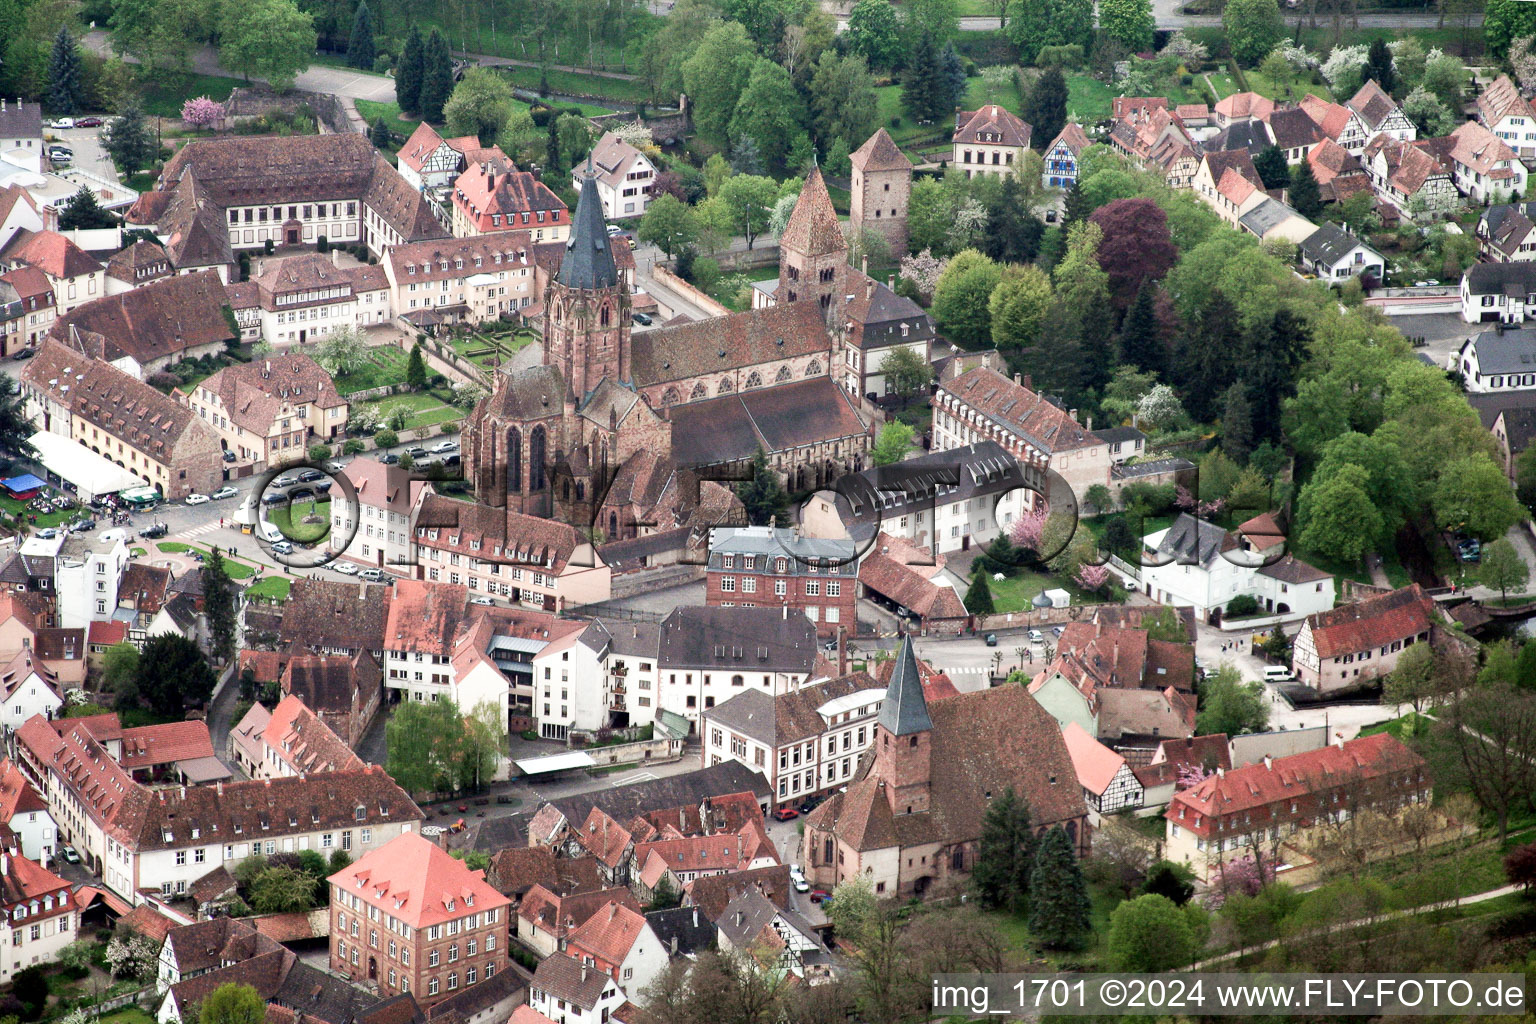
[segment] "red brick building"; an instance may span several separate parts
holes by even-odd
[[[706,607],[787,607],[810,617],[820,636],[835,636],[840,625],[851,635],[855,631],[858,569],[853,542],[799,536],[798,530],[765,526],[713,530],[707,574]]]
[[[483,871],[475,871],[417,833],[406,833],[330,877],[330,968],[353,980],[375,982],[383,997],[411,993],[424,1008],[508,970],[507,933],[511,901],[486,882]]]

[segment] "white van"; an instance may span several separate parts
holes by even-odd
[[[258,522],[261,537],[270,543],[275,543],[284,540],[284,536],[276,525],[267,520],[263,519]]]
[[[1265,682],[1282,682],[1291,681],[1294,677],[1293,673],[1290,667],[1286,666],[1270,666],[1265,668],[1263,677]]]

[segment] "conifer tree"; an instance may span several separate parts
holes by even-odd
[[[71,115],[82,109],[84,88],[81,77],[81,59],[76,41],[65,26],[61,26],[55,35],[48,65],[48,84],[47,102],[51,111],[61,115]]]
[[[1159,330],[1153,298],[1153,285],[1144,281],[1125,317],[1120,338],[1120,359],[1122,363],[1132,364],[1142,370],[1160,373],[1164,369],[1166,361],[1164,346]]]
[[[234,589],[218,549],[214,548],[202,569],[204,606],[211,641],[212,653],[221,660],[226,661],[233,655],[236,643],[236,613]]]
[[[1078,948],[1091,929],[1091,905],[1084,877],[1070,839],[1064,829],[1059,825],[1050,829],[1039,843],[1030,879],[1030,929],[1036,939],[1048,947],[1058,949]]]
[[[347,54],[347,62],[351,67],[372,71],[376,54],[372,17],[366,0],[362,0],[358,5],[354,15]]]
[[[789,521],[789,500],[787,492],[778,475],[769,464],[764,450],[760,446],[753,457],[753,478],[737,485],[737,493],[743,504],[751,525],[767,525],[772,517],[780,525],[787,525]]]
[[[902,105],[909,115],[917,120],[930,119],[938,98],[939,56],[930,33],[923,33],[913,47],[903,79],[902,96]]]
[[[1222,450],[1240,463],[1246,460],[1253,447],[1253,419],[1252,406],[1248,399],[1247,385],[1239,379],[1229,387],[1224,395],[1222,414]]]
[[[1080,177],[1073,180],[1073,182],[1066,194],[1062,226],[1064,230],[1069,226],[1087,218],[1093,211],[1088,205],[1088,201],[1081,190]]]
[[[1289,191],[1290,204],[1300,215],[1315,222],[1322,214],[1323,208],[1319,186],[1309,162],[1304,159],[1295,170],[1291,172]]]
[[[975,616],[986,616],[995,613],[995,607],[985,571],[977,571],[973,574],[972,583],[968,589],[963,602],[968,612]]]
[[[414,389],[420,389],[426,386],[427,374],[420,344],[419,343],[410,351],[406,372],[407,384]]]
[[[424,45],[418,28],[413,22],[396,66],[395,80],[396,88],[396,100],[402,111],[413,116],[420,112],[420,98],[424,68]]]
[[[1032,127],[1031,141],[1035,149],[1043,152],[1063,129],[1066,123],[1068,99],[1068,88],[1060,67],[1051,67],[1043,73],[1030,89],[1020,113],[1021,118]]]
[[[391,130],[382,116],[375,119],[369,130],[369,137],[374,146],[381,149],[387,147],[391,140]]]
[[[443,117],[443,107],[453,91],[453,82],[451,60],[447,44],[441,33],[434,29],[424,48],[419,104],[419,112],[425,121],[440,122]]]
[[[1031,877],[1035,863],[1037,841],[1031,824],[1031,811],[1027,802],[1010,787],[994,797],[987,807],[975,865],[972,874],[972,883],[983,904],[990,908],[1006,908],[1018,912],[1026,908],[1029,902]]]

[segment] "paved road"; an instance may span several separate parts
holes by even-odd
[[[99,128],[78,128],[65,130],[47,129],[48,134],[71,149],[75,155],[71,166],[93,173],[114,182],[119,180],[116,168],[100,143]]]
[[[393,80],[389,77],[360,72],[352,69],[315,65],[297,76],[294,84],[297,89],[379,102],[393,102],[395,95]],[[200,74],[233,77],[238,76],[219,65],[216,49],[204,45],[192,53],[192,69]],[[109,34],[104,30],[89,31],[84,38],[84,44],[99,54],[111,53]],[[125,56],[124,61],[137,64],[136,58]]]
[[[1154,15],[1157,28],[1172,30],[1195,27],[1220,27],[1221,15],[1190,15],[1179,12],[1183,0],[1153,0]],[[1357,20],[1360,28],[1435,28],[1440,22],[1438,14],[1414,12],[1394,12],[1377,14],[1361,14]],[[995,31],[1002,26],[997,17],[963,17],[959,19],[960,31]],[[1290,27],[1305,19],[1293,16],[1287,19]],[[846,20],[838,20],[838,32],[846,31]],[[1332,24],[1329,20],[1319,16],[1318,25]],[[1481,25],[1481,16],[1477,16],[1475,24]]]

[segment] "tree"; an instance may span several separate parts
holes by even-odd
[[[117,218],[99,206],[95,192],[87,186],[83,186],[67,200],[59,212],[59,228],[64,231],[80,229],[107,228],[116,226],[118,222]]]
[[[733,138],[745,137],[753,141],[767,169],[778,177],[785,173],[791,145],[795,136],[803,132],[806,119],[805,105],[785,68],[771,61],[759,59],[753,65],[732,117],[730,130]]]
[[[296,867],[280,865],[268,867],[255,876],[248,889],[247,901],[256,912],[265,914],[304,911],[312,909],[320,880]]]
[[[197,642],[175,634],[161,634],[153,637],[144,644],[134,682],[138,692],[154,711],[167,717],[180,718],[188,705],[203,703],[211,696],[216,679]]]
[[[864,56],[871,68],[890,69],[898,63],[902,56],[901,28],[899,15],[890,0],[858,0],[849,14],[844,38],[850,51]]]
[[[1364,554],[1382,534],[1382,518],[1367,492],[1368,475],[1360,466],[1345,464],[1331,477],[1316,476],[1301,490],[1298,517],[1301,526],[1299,538],[1304,547],[1328,558],[1350,563],[1358,563]]]
[[[1113,318],[1092,313],[1105,307],[1109,301],[1108,275],[1100,265],[1097,252],[1103,238],[1103,228],[1089,220],[1073,224],[1068,231],[1067,251],[1052,273],[1063,315],[1076,319],[1071,326],[1072,340],[1067,349],[1075,348],[1078,355],[1078,383],[1083,390],[1101,389],[1109,380],[1113,348]]]
[[[1266,188],[1271,189],[1285,188],[1290,182],[1290,171],[1283,152],[1277,146],[1271,145],[1262,150],[1254,159],[1254,168],[1259,174]]]
[[[150,76],[185,73],[190,67],[190,54],[193,43],[206,37],[210,30],[208,5],[178,0],[120,0],[112,4],[108,24],[112,32],[114,50],[137,59]]]
[[[974,616],[986,616],[994,614],[995,610],[992,596],[985,572],[975,572],[963,602],[968,612]]]
[[[1389,95],[1396,90],[1396,76],[1392,55],[1384,38],[1378,37],[1371,42],[1367,55],[1365,77],[1376,82]]]
[[[677,252],[697,240],[699,233],[698,221],[694,210],[670,194],[663,194],[652,200],[642,218],[637,233],[638,239],[642,242],[654,245],[663,250],[670,260]]]
[[[395,69],[396,100],[403,112],[414,115],[420,112],[420,95],[424,70],[424,46],[417,23],[413,20]]]
[[[1229,736],[1263,731],[1268,721],[1269,708],[1261,684],[1255,681],[1243,681],[1237,669],[1229,664],[1225,664],[1213,674],[1208,675],[1199,685],[1200,699],[1196,730],[1198,735],[1225,733]]]
[[[401,787],[412,793],[452,792],[460,788],[460,772],[465,723],[456,704],[451,701],[403,704],[393,712],[386,727],[387,753],[386,770]]]
[[[1294,209],[1303,217],[1315,221],[1322,216],[1323,206],[1319,187],[1309,161],[1304,159],[1290,175],[1290,185],[1289,198]]]
[[[1428,643],[1416,643],[1402,651],[1393,670],[1383,683],[1383,704],[1410,703],[1416,713],[1422,710],[1425,703],[1431,699],[1438,689],[1435,678],[1437,671],[1436,660],[1432,646]]]
[[[1516,847],[1507,853],[1504,859],[1504,868],[1507,881],[1513,885],[1520,885],[1528,894],[1536,885],[1536,842]]]
[[[369,140],[376,148],[385,149],[392,143],[392,132],[382,115],[374,119],[368,133]]]
[[[727,21],[708,30],[694,53],[682,66],[683,84],[693,106],[695,126],[700,134],[720,146],[729,142],[729,128],[742,92],[746,87],[757,57],[755,46],[742,25]]]
[[[1253,436],[1252,408],[1247,396],[1247,386],[1241,381],[1237,381],[1228,388],[1223,398],[1221,419],[1223,447],[1233,458],[1242,460],[1247,457],[1252,446]]]
[[[1222,15],[1222,22],[1232,56],[1245,66],[1256,66],[1286,37],[1286,28],[1278,7],[1272,0],[1228,0]]]
[[[474,136],[488,143],[498,138],[508,123],[514,110],[515,98],[507,79],[487,68],[473,68],[466,72],[442,107],[446,133],[451,136]]]
[[[1030,89],[1019,114],[1033,129],[1032,140],[1035,149],[1043,152],[1063,129],[1067,120],[1068,91],[1064,76],[1059,66],[1046,69]]]
[[[744,236],[750,249],[759,235],[765,230],[777,201],[778,184],[770,177],[735,173],[721,184],[717,197],[726,211],[732,229]]]
[[[882,427],[871,451],[871,459],[874,465],[879,466],[891,465],[902,461],[913,447],[914,428],[898,420],[893,420]]]
[[[228,983],[218,987],[199,1004],[197,1019],[197,1024],[262,1024],[266,1014],[266,1002],[251,985]]]
[[[181,114],[182,120],[190,126],[196,128],[208,128],[216,125],[224,119],[226,111],[224,105],[206,96],[187,99],[183,104]]]
[[[426,369],[420,343],[418,342],[411,350],[408,360],[406,372],[406,384],[414,390],[419,390],[425,387],[427,378]]]
[[[1030,932],[1045,946],[1056,949],[1078,949],[1091,930],[1091,905],[1084,876],[1070,838],[1061,826],[1057,825],[1049,830],[1039,842],[1030,879]]]
[[[1484,540],[1501,537],[1513,526],[1525,518],[1525,513],[1516,500],[1506,477],[1496,462],[1484,451],[1458,458],[1444,467],[1430,501],[1436,523],[1441,529],[1461,531]]]
[[[241,74],[249,81],[252,73],[262,77],[277,91],[284,92],[291,88],[298,73],[308,68],[316,47],[316,35],[313,25],[313,16],[299,10],[291,0],[243,0],[224,6],[219,36],[219,60],[223,66]]]
[[[373,23],[371,12],[365,0],[361,0],[354,13],[347,51],[347,62],[349,66],[367,71],[372,71],[377,53],[375,44]]]
[[[226,663],[233,655],[236,647],[237,621],[237,609],[235,589],[229,577],[219,549],[215,546],[203,565],[204,610],[209,628],[211,653],[221,661]]]
[[[125,641],[109,647],[103,655],[102,670],[102,685],[110,692],[117,692],[118,688],[124,685],[132,685],[137,673],[140,656],[139,648],[131,642]]]
[[[66,115],[74,114],[83,108],[84,104],[81,59],[78,46],[67,26],[61,25],[55,35],[48,67],[48,83],[47,106],[55,113]]]
[[[1006,908],[1017,912],[1028,906],[1038,841],[1033,829],[1029,804],[1009,786],[987,805],[971,882],[982,902],[988,908]]]
[[[450,54],[447,42],[435,28],[426,41],[423,50],[422,74],[419,96],[419,112],[424,120],[436,122],[443,120],[444,108],[454,89]]]
[[[1020,264],[1031,262],[1038,253],[1045,228],[1033,211],[1035,190],[1034,183],[1040,180],[1039,156],[1029,151],[1015,173],[1003,177],[986,205],[987,216],[984,247],[987,255],[1000,262]]]
[[[1153,285],[1144,282],[1126,314],[1120,336],[1120,361],[1152,373],[1161,373],[1167,361],[1166,349],[1157,320],[1153,298]]]
[[[769,466],[765,451],[760,446],[754,455],[752,465],[752,479],[736,485],[736,491],[745,508],[749,521],[752,525],[767,525],[770,519],[775,519],[780,523],[787,523],[789,514],[789,497],[776,471]]]
[[[1456,695],[1445,712],[1438,713],[1437,734],[1447,740],[1457,755],[1469,790],[1482,808],[1498,820],[1501,841],[1507,837],[1509,815],[1514,808],[1526,806],[1536,778],[1536,693],[1518,688],[1506,681],[1480,681]]]
[[[152,165],[158,156],[158,144],[144,117],[142,110],[136,104],[132,104],[110,123],[110,131],[103,145],[118,171],[124,175],[131,175]]]
[[[1161,895],[1179,906],[1183,906],[1193,897],[1195,890],[1193,871],[1185,864],[1163,860],[1152,865],[1142,886],[1142,893]]]
[[[910,347],[899,346],[889,349],[879,365],[879,372],[883,376],[888,392],[905,398],[924,393],[933,379],[933,367],[920,354]]]
[[[919,36],[908,56],[907,65],[903,75],[901,98],[903,109],[917,121],[933,120],[942,115],[946,92],[939,84],[941,69],[939,52],[931,35],[924,34]]]
[[[1178,255],[1169,233],[1166,212],[1149,198],[1116,199],[1094,211],[1089,220],[1100,227],[1103,236],[1096,249],[1097,261],[1107,275],[1112,299],[1118,309],[1126,309],[1143,283],[1160,281],[1174,265]]]
[[[1403,112],[1426,137],[1444,135],[1454,128],[1455,116],[1450,108],[1435,94],[1421,86],[1411,91],[1404,100],[1402,106]]]
[[[1106,37],[1120,44],[1134,54],[1152,49],[1155,23],[1151,3],[1147,0],[1106,0],[1099,4],[1099,27]]]
[[[988,310],[991,322],[991,335],[994,345],[1006,355],[1013,351],[1033,348],[1038,342],[1042,325],[1053,298],[1050,278],[1036,266],[1009,266],[1004,269],[988,300]]]
[[[850,151],[860,145],[874,130],[878,123],[878,97],[875,91],[874,80],[863,55],[840,56],[830,47],[820,55],[812,69],[809,86],[813,130],[817,140],[826,146],[841,143]],[[829,154],[829,169],[834,162]]]
[[[1190,915],[1193,904],[1182,909],[1163,895],[1149,894],[1119,904],[1111,914],[1107,951],[1116,970],[1139,972],[1162,972],[1186,965],[1199,949],[1199,934]]]
[[[957,344],[973,349],[984,347],[991,338],[989,302],[992,293],[1002,279],[1002,268],[988,257],[968,248],[950,260],[936,284],[931,312],[939,327]]]
[[[1481,549],[1481,560],[1477,574],[1480,582],[1486,587],[1499,590],[1502,599],[1506,598],[1508,590],[1524,591],[1529,579],[1529,568],[1508,537],[1501,537]]]

